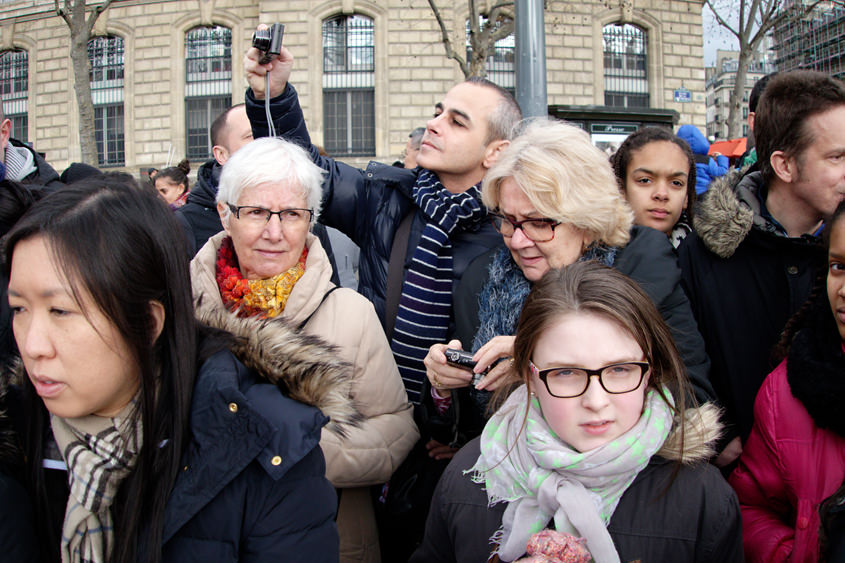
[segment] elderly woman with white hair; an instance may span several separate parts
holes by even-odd
[[[404,459],[419,436],[410,406],[388,343],[371,303],[353,290],[337,287],[330,281],[331,265],[318,239],[309,232],[319,214],[323,171],[313,164],[303,149],[282,139],[266,138],[249,143],[229,159],[220,176],[217,207],[225,231],[211,238],[191,262],[191,273],[198,318],[230,331],[233,315],[261,319],[254,341],[255,355],[280,357],[278,361],[296,365],[303,350],[288,350],[284,338],[274,338],[273,325],[282,322],[333,346],[338,357],[349,364],[352,377],[350,403],[354,403],[361,415],[359,425],[346,425],[339,433],[324,427],[320,444],[326,459],[326,475],[339,492],[338,525],[341,540],[340,561],[379,561],[378,539],[369,486],[385,482]]]
[[[542,119],[529,122],[485,176],[482,187],[483,203],[488,207],[495,227],[502,234],[505,247],[493,250],[475,260],[466,271],[454,297],[456,328],[452,342],[432,346],[425,360],[433,403],[448,417],[459,418],[451,446],[459,446],[482,431],[490,392],[513,380],[511,362],[515,329],[523,303],[533,284],[551,269],[559,269],[577,261],[596,260],[633,278],[653,300],[672,331],[699,403],[714,398],[709,379],[709,362],[686,295],[682,289],[680,271],[671,245],[663,234],[646,227],[633,226],[633,212],[619,191],[616,178],[606,155],[593,145],[586,131],[563,122]],[[472,372],[448,364],[444,351],[449,347],[469,350],[477,363]],[[430,445],[433,456],[450,457],[455,448],[444,445]]]

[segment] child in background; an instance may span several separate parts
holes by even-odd
[[[656,229],[668,235],[675,249],[692,228],[693,205],[696,197],[696,168],[693,156],[687,143],[665,128],[659,127],[646,127],[630,135],[622,144],[611,160],[621,190],[634,211],[634,223]]]

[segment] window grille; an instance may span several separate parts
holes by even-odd
[[[124,40],[116,35],[106,37],[96,37],[88,42],[88,55],[91,69],[89,77],[95,116],[95,128],[99,165],[104,167],[113,166],[123,166],[125,162],[124,139],[124,113],[123,109],[124,95]]]
[[[630,24],[608,24],[603,29],[604,81],[605,105],[610,107],[643,108],[649,107],[647,64],[647,37],[645,31],[638,27]]]
[[[323,21],[322,28],[323,52],[323,106],[325,150],[333,156],[371,156],[375,154],[375,120],[374,97],[375,69],[374,24],[372,20],[360,15],[333,17]]]
[[[211,158],[210,126],[216,117],[231,106],[231,96],[217,96],[219,97],[191,98],[186,98],[186,120],[187,128],[186,134],[187,158],[192,159],[206,159]]]
[[[97,150],[101,166],[123,165],[125,160],[124,145],[124,108],[122,103],[95,107],[95,133],[97,141]]]
[[[496,41],[488,55],[486,63],[487,79],[512,93],[515,93],[515,35],[512,33],[506,37]],[[470,41],[470,24],[467,20],[466,27],[466,59],[468,65],[472,55],[472,47]],[[486,24],[486,18],[480,15],[480,27]]]
[[[214,119],[223,111],[231,106],[232,57],[231,29],[221,26],[198,27],[188,31],[185,37],[185,55],[186,59],[185,90],[186,140],[187,158],[194,160],[203,160],[211,158],[210,127]]]
[[[3,52],[0,56],[0,97],[2,97],[3,109],[6,118],[10,119],[12,126],[11,137],[23,142],[28,142],[28,51],[17,49]]]

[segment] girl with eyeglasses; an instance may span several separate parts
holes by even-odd
[[[729,480],[741,502],[746,560],[751,561],[845,562],[845,534],[842,526],[845,497],[842,488],[845,475],[845,417],[842,412],[845,390],[845,205],[841,202],[825,229],[828,242],[828,267],[826,276],[821,279],[805,305],[787,325],[777,351],[783,360],[762,384],[754,403],[754,423],[736,468]],[[826,541],[820,546],[820,522]]]
[[[606,155],[593,145],[586,131],[559,121],[539,120],[528,123],[523,132],[508,146],[487,173],[482,186],[482,198],[505,245],[487,253],[468,266],[453,298],[455,322],[454,340],[431,347],[425,362],[432,389],[431,400],[447,419],[456,421],[451,444],[430,444],[432,457],[448,457],[454,449],[479,433],[484,424],[490,393],[516,375],[511,366],[516,321],[528,292],[545,273],[579,261],[596,260],[618,270],[637,281],[657,305],[671,329],[691,379],[696,398],[702,403],[713,397],[708,377],[709,362],[687,298],[681,286],[680,268],[668,238],[655,230],[632,225],[633,213],[621,193]],[[448,347],[469,350],[477,362],[473,372],[447,364],[445,351]],[[481,381],[472,381],[475,373]]]
[[[716,468],[707,462],[720,429],[716,407],[688,408],[684,367],[665,322],[649,298],[637,284],[619,272],[593,262],[582,262],[549,272],[534,284],[522,310],[514,343],[514,367],[520,382],[485,426],[481,436],[467,444],[452,460],[435,492],[423,542],[411,562],[491,561],[515,561],[525,554],[531,535],[547,528],[569,535],[590,553],[585,557],[599,563],[639,560],[643,562],[742,561],[739,506],[735,496]]]

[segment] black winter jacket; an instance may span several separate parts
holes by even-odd
[[[709,380],[709,360],[704,350],[704,344],[681,284],[681,274],[673,248],[665,235],[649,227],[633,226],[629,243],[619,250],[613,267],[635,280],[653,301],[668,324],[687,369],[689,378],[697,399],[701,403],[714,400],[715,395]],[[455,295],[456,330],[453,337],[460,340],[465,350],[470,350],[479,326],[479,296],[488,276],[488,268],[496,251],[490,251],[474,261],[467,271]],[[468,387],[458,391],[460,415],[461,420],[459,430],[467,439],[479,434],[484,422],[483,413],[479,413],[467,396]],[[454,405],[447,417],[455,417]]]
[[[0,553],[4,561],[39,561],[39,549],[35,534],[35,520],[32,501],[25,488],[23,478],[24,465],[15,429],[5,410],[12,399],[8,398],[6,374],[0,376]]]
[[[742,535],[739,508],[736,496],[715,467],[704,462],[683,466],[672,481],[677,464],[655,455],[623,494],[608,526],[609,531],[622,562],[659,563],[669,562],[726,563],[743,561]],[[458,563],[487,561],[495,546],[489,541],[501,525],[501,519],[507,504],[503,502],[490,507],[482,485],[474,483],[464,471],[474,466],[480,452],[480,439],[476,438],[457,453],[445,471],[434,493],[422,544],[410,559],[410,563]]]
[[[184,205],[175,211],[176,216],[185,231],[186,237],[190,244],[191,256],[195,255],[208,239],[222,230],[222,226],[216,206],[216,199],[220,174],[223,168],[213,158],[202,164],[197,173],[197,180],[190,192]]]
[[[404,256],[403,279],[390,283],[402,283],[426,223],[425,218],[412,199],[412,189],[416,182],[419,169],[409,170],[372,162],[364,171],[319,155],[318,149],[311,144],[295,89],[289,83],[281,95],[271,100],[271,112],[277,134],[308,149],[314,162],[328,172],[324,181],[321,222],[346,234],[361,249],[358,290],[373,303],[380,319],[385,323],[385,300],[387,289],[388,266],[394,238],[400,223],[409,213],[414,213],[408,244]],[[476,232],[458,232],[452,234],[453,258],[453,290],[472,259],[489,249],[502,244],[501,237],[490,224],[486,223]],[[257,101],[249,89],[246,95],[246,107],[255,138],[269,136],[263,101]]]
[[[65,186],[56,170],[49,164],[46,161],[42,155],[24,143],[15,139],[10,138],[8,143],[14,146],[24,148],[30,152],[33,156],[36,169],[18,182],[27,185],[31,184],[45,188],[47,193],[61,188]]]
[[[762,215],[761,196],[764,187],[761,174],[733,172],[714,181],[701,203],[694,222],[695,232],[686,238],[679,248],[679,260],[687,293],[711,362],[711,379],[717,398],[725,409],[725,419],[729,426],[726,439],[739,435],[744,442],[752,428],[754,399],[763,381],[776,365],[770,356],[785,324],[806,300],[816,278],[826,265],[826,252],[817,237],[809,236],[790,238],[775,231],[774,225]]]

